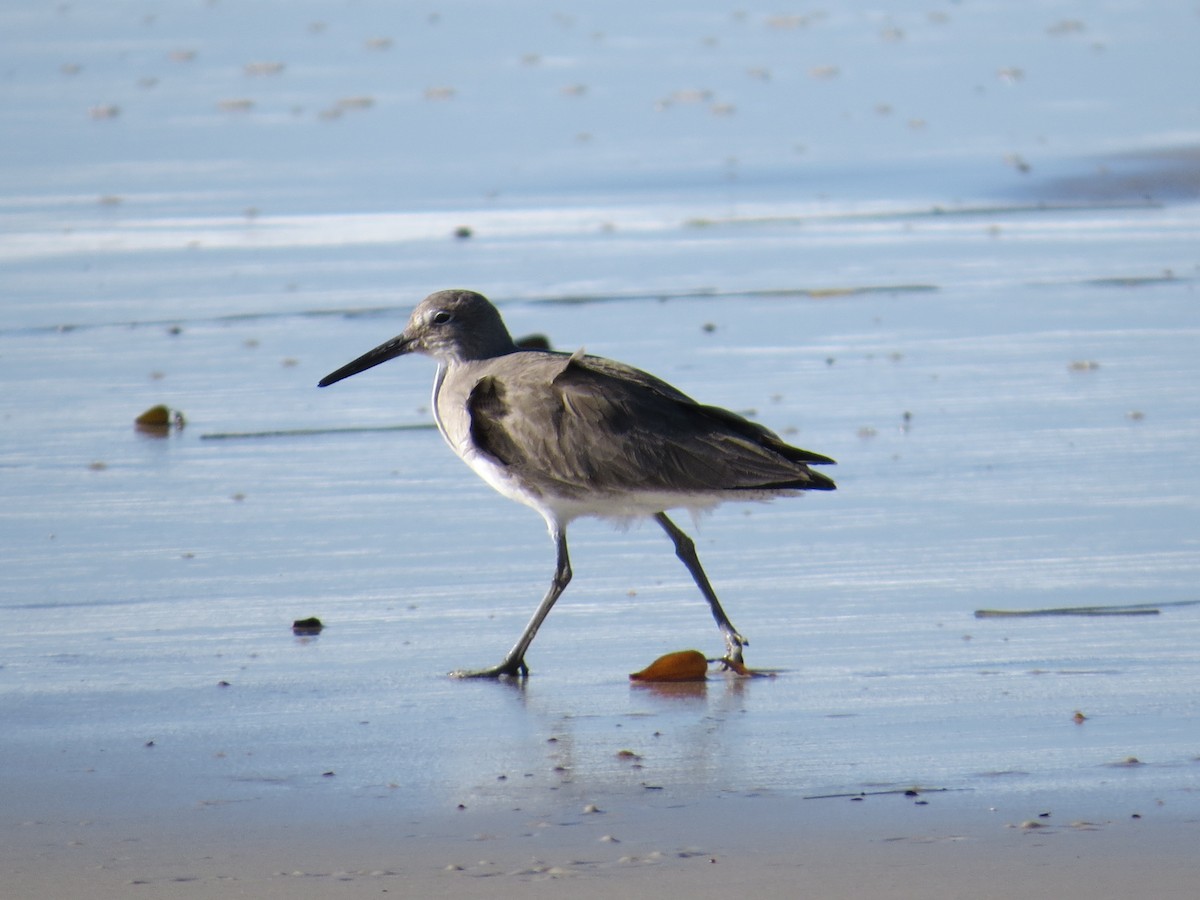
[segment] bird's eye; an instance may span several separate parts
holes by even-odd
[[[447,324],[453,320],[453,314],[444,310],[440,310],[433,315],[431,321],[435,324]]]

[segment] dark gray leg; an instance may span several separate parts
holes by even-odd
[[[556,546],[556,567],[550,587],[516,643],[499,665],[481,670],[458,670],[450,673],[453,678],[490,678],[528,676],[528,668],[524,661],[524,656],[543,621],[572,578],[565,533],[565,529],[551,525],[551,534]]]
[[[674,524],[663,512],[655,513],[654,518],[671,538],[675,546],[676,554],[687,568],[701,592],[709,604],[714,618],[724,638],[727,650],[727,659],[738,664],[742,663],[742,647],[748,644],[747,640],[739,634],[724,611],[701,566],[692,539]]]

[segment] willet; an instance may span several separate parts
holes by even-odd
[[[665,530],[710,608],[726,644],[724,661],[740,669],[746,640],[727,617],[699,562],[693,541],[664,513],[669,509],[703,510],[729,500],[765,500],[809,490],[834,490],[834,482],[807,464],[832,464],[833,459],[788,445],[767,429],[725,409],[701,405],[660,379],[621,363],[590,355],[517,348],[495,307],[484,296],[468,290],[444,290],[429,295],[413,310],[405,331],[320,380],[321,388],[399,356],[416,352],[434,357],[438,363],[432,403],[436,425],[447,443],[476,473],[501,494],[535,509],[545,519],[558,556],[550,587],[515,645],[496,667],[451,673],[458,677],[527,676],[525,654],[547,614],[572,579],[565,529],[572,520],[588,515],[627,521],[650,516]]]

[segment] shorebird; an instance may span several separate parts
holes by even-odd
[[[585,515],[621,520],[652,517],[671,539],[678,555],[707,601],[726,645],[724,663],[740,670],[746,641],[726,615],[699,561],[693,541],[666,514],[667,509],[705,510],[729,500],[766,500],[810,490],[835,490],[834,481],[810,468],[810,464],[833,464],[831,458],[786,444],[775,433],[728,410],[700,404],[662,380],[630,366],[592,355],[518,348],[497,310],[484,296],[469,290],[440,290],[416,305],[403,332],[326,376],[318,384],[322,388],[409,352],[432,356],[438,363],[431,402],[437,427],[451,449],[496,491],[539,512],[556,547],[556,564],[550,587],[514,646],[496,667],[452,672],[453,676],[493,678],[527,676],[525,655],[543,621],[572,578],[566,536],[567,524]]]

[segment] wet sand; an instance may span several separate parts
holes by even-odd
[[[1137,809],[1111,796],[1040,795],[989,809],[985,790],[957,794],[891,795],[815,800],[769,795],[708,798],[617,798],[570,810],[522,809],[485,813],[457,809],[452,815],[415,821],[381,816],[321,824],[314,817],[248,821],[235,810],[208,810],[153,823],[29,822],[7,833],[4,869],[5,895],[15,897],[249,897],[272,898],[365,897],[378,895],[472,897],[610,896],[655,897],[676,890],[693,897],[960,898],[1060,897],[1065,900],[1126,897],[1193,898],[1200,820],[1167,802]]]

